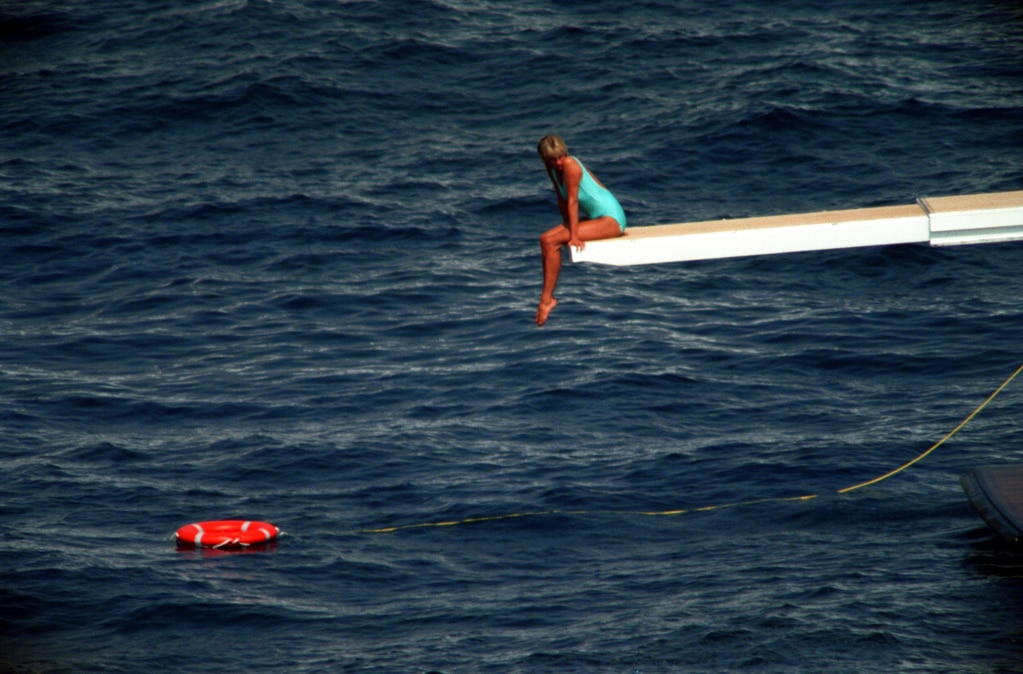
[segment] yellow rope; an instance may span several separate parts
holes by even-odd
[[[979,406],[957,426],[945,436],[926,451],[917,457],[896,469],[874,479],[838,490],[840,494],[847,493],[863,487],[875,484],[896,474],[920,461],[931,453],[959,431],[992,401],[1023,369],[1022,365],[1010,376]]]
[[[688,509],[682,509],[659,511],[649,511],[633,513],[646,516],[671,516],[685,514],[692,512],[707,512],[727,508],[749,506],[772,502],[803,501],[818,498],[816,494],[787,497],[771,497],[727,504],[696,507]]]
[[[533,517],[560,515],[575,516],[599,514],[598,511],[572,510],[545,510],[487,516],[481,516],[455,520],[411,524],[360,530],[355,533],[390,533],[408,529],[446,527],[467,524]],[[1022,365],[1001,384],[993,393],[956,427],[922,454],[901,466],[877,478],[838,490],[837,493],[844,494],[882,481],[900,472],[922,460],[957,433],[977,415],[1023,371]],[[727,504],[658,511],[609,511],[602,514],[653,516],[672,516],[774,502],[804,501],[818,498],[817,493],[801,496],[764,498]]]
[[[356,531],[356,533],[390,533],[402,530],[420,528],[445,527],[466,524],[538,516],[547,516],[559,514],[574,515],[589,514],[584,511],[568,511],[548,510],[546,511],[538,511],[506,514],[490,516],[481,516],[455,520],[401,525]]]

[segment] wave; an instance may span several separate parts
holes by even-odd
[[[62,12],[33,11],[31,7],[18,8],[24,13],[12,13],[13,6],[0,10],[0,40],[9,43],[35,41],[51,37],[70,30],[72,25],[70,15]]]

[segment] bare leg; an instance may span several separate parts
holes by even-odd
[[[535,320],[537,326],[542,326],[547,321],[549,314],[557,304],[554,291],[558,281],[562,263],[561,248],[570,241],[570,230],[562,224],[547,231],[540,237],[541,253],[544,278],[543,287]],[[579,234],[582,241],[591,241],[621,236],[622,232],[617,222],[608,216],[597,219],[579,222]]]
[[[535,321],[538,326],[542,326],[546,321],[550,311],[556,306],[557,301],[553,294],[559,278],[562,261],[561,248],[569,241],[569,231],[566,227],[559,225],[546,232],[540,237],[541,257],[543,272],[543,287]]]

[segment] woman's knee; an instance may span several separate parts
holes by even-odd
[[[539,237],[539,241],[542,248],[547,249],[555,249],[560,247],[568,241],[557,228],[556,229],[550,230],[544,233]]]

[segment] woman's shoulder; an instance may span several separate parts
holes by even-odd
[[[579,159],[573,156],[568,156],[563,165],[562,170],[565,175],[570,175],[581,176],[583,172],[583,164]]]

